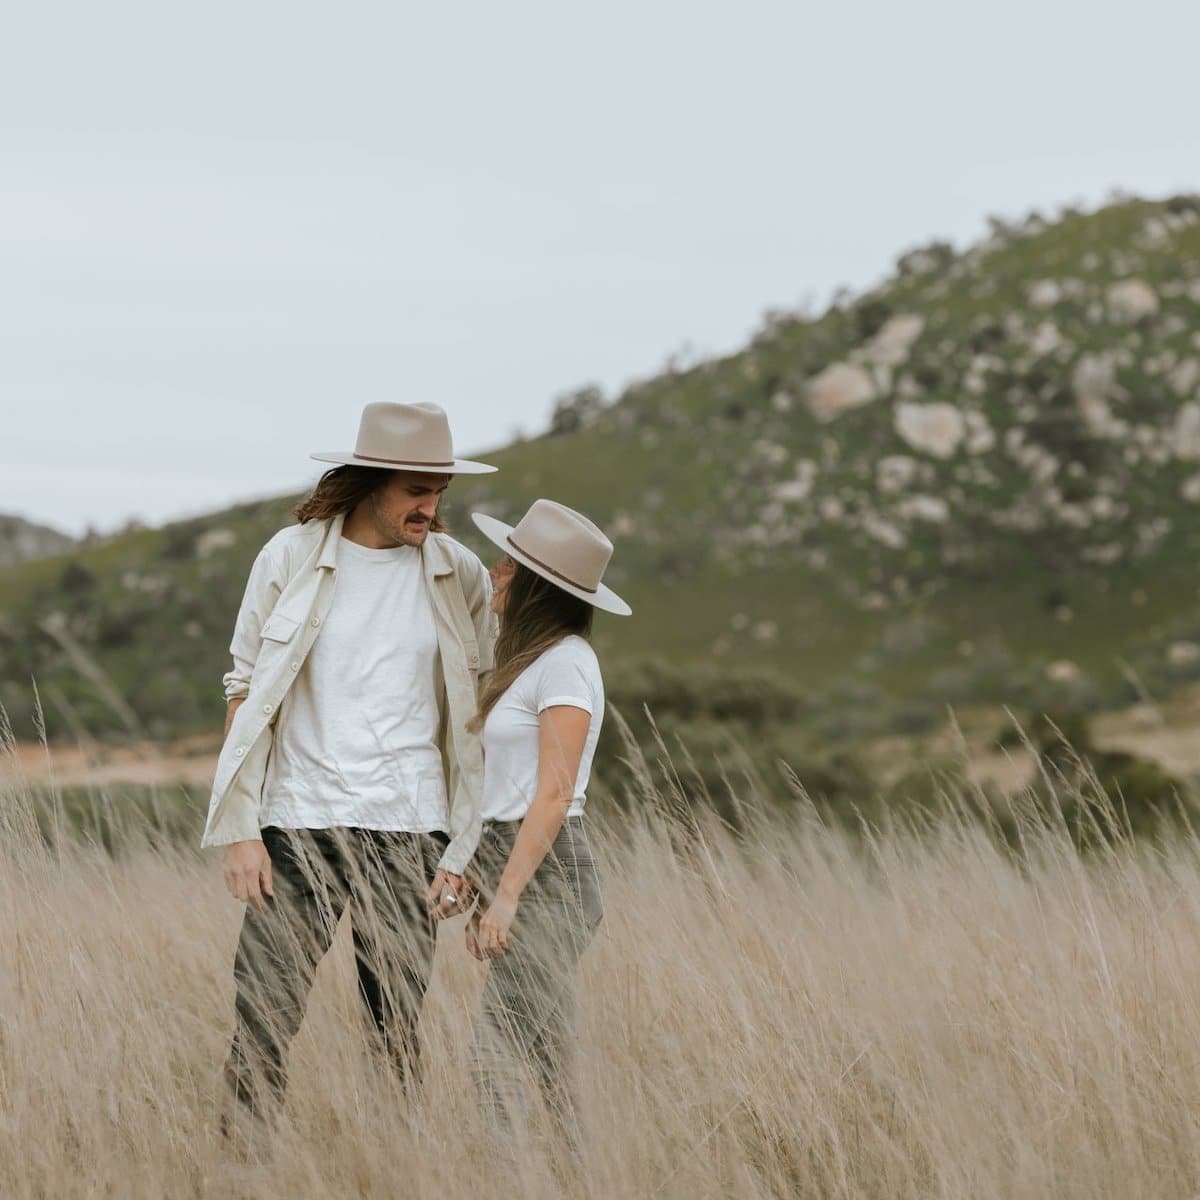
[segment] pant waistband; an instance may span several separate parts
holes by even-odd
[[[482,829],[485,833],[490,830],[516,832],[521,826],[523,818],[509,820],[501,820],[485,819],[482,823]],[[583,827],[583,814],[568,814],[563,825],[571,824],[579,828]]]

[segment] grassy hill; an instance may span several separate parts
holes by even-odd
[[[16,564],[55,554],[66,553],[77,544],[75,539],[54,529],[11,514],[0,514],[0,569]]]
[[[588,389],[561,402],[550,433],[493,451],[498,475],[454,482],[447,514],[462,539],[487,555],[465,513],[476,506],[512,519],[539,494],[580,507],[612,532],[619,546],[609,578],[635,605],[634,620],[599,622],[598,640],[622,692],[721,723],[720,694],[776,697],[789,719],[824,737],[927,726],[946,703],[1003,702],[1020,707],[1102,707],[1200,675],[1200,630],[1195,563],[1200,543],[1200,199],[1186,196],[1003,224],[964,252],[939,243],[904,254],[891,277],[869,294],[844,298],[820,315],[772,314],[744,351],[640,381],[610,404]],[[91,548],[0,570],[0,699],[19,723],[29,721],[30,675],[41,685],[53,731],[135,728],[157,734],[217,726],[230,628],[253,553],[288,518],[291,496],[156,529],[128,533]]]

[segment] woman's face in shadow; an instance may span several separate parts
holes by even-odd
[[[516,571],[516,563],[509,555],[505,554],[488,570],[493,584],[493,594],[491,604],[491,611],[499,615],[504,613],[507,601],[508,588]]]

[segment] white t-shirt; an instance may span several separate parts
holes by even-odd
[[[443,688],[438,640],[418,547],[369,549],[343,537],[339,542],[334,600],[302,669],[281,706],[259,814],[260,827],[272,824],[287,828],[357,827],[410,832],[446,831],[449,823],[443,764],[437,741]]]
[[[546,708],[562,705],[584,709],[591,717],[569,814],[582,814],[590,771],[604,715],[604,690],[598,660],[589,642],[572,634],[545,652],[516,678],[490,711],[483,728],[484,778],[481,816],[485,820],[516,820],[524,817],[536,793],[538,776],[539,714]]]

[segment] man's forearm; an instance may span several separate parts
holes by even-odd
[[[245,699],[245,696],[232,697],[227,704],[227,709],[224,726],[224,736],[228,736],[229,731],[236,713]]]

